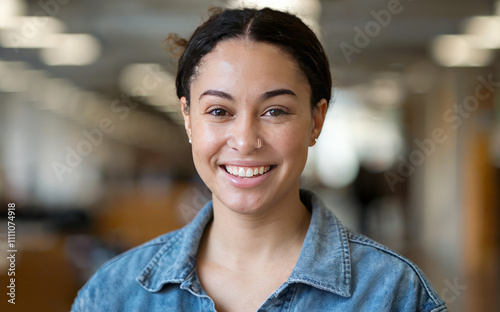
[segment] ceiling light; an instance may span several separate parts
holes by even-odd
[[[431,43],[431,51],[433,59],[440,65],[449,67],[456,66],[472,66],[476,67],[487,66],[492,62],[494,55],[491,50],[477,48],[473,45],[474,39],[469,35],[440,35]]]
[[[0,44],[6,48],[43,48],[51,46],[51,37],[53,34],[63,32],[65,27],[62,22],[52,17],[42,16],[23,16],[19,17],[12,17],[7,28],[0,31]]]
[[[54,66],[67,65],[76,65],[78,66],[91,64],[99,58],[101,51],[101,46],[98,40],[93,36],[86,34],[53,34],[50,38],[49,47],[40,51],[42,60],[48,65]]]
[[[500,16],[476,16],[470,18],[466,20],[465,25],[465,34],[470,35],[473,45],[480,48],[493,49],[500,48]]]
[[[13,17],[24,15],[26,11],[26,5],[24,1],[18,0],[0,0],[0,28],[8,28],[12,26],[13,22]]]
[[[133,96],[150,96],[158,92],[157,89],[162,80],[162,70],[160,64],[148,63],[137,63],[128,65],[122,70],[119,76],[119,86],[122,91]]]
[[[122,91],[133,96],[141,96],[145,98],[148,103],[156,107],[161,111],[168,112],[180,112],[180,106],[179,101],[176,95],[175,78],[169,73],[163,69],[161,65],[157,64],[152,64],[144,63],[142,64],[131,64],[125,67],[120,74],[119,79],[119,86]]]

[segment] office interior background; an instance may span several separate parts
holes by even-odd
[[[178,53],[163,40],[171,33],[187,38],[204,19],[210,6],[240,6],[242,1],[160,0],[129,1],[27,0],[0,0],[0,299],[1,311],[68,311],[79,288],[100,265],[117,254],[189,222],[210,196],[193,167],[190,146],[183,126],[174,84]],[[499,175],[500,167],[500,0],[370,0],[281,1],[244,1],[248,6],[269,6],[298,13],[320,37],[329,58],[334,81],[334,95],[322,135],[311,151],[301,180],[303,187],[316,191],[347,227],[365,234],[411,259],[421,268],[452,311],[497,311],[500,303]],[[15,305],[8,303],[10,256],[12,238],[15,244]]]

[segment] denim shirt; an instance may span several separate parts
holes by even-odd
[[[312,192],[301,190],[301,200],[313,215],[297,263],[287,281],[272,293],[257,311],[319,311],[413,311],[430,312],[447,311],[446,307],[419,269],[408,260],[379,244],[361,235],[349,232]],[[196,271],[196,257],[198,246],[204,230],[213,217],[213,207],[210,201],[199,212],[192,222],[180,229],[164,235],[131,250],[111,260],[98,271],[79,292],[72,307],[72,312],[91,311],[215,311],[214,303],[201,286]]]

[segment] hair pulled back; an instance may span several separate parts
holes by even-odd
[[[213,11],[208,20],[198,27],[188,41],[173,37],[177,44],[184,45],[185,49],[179,60],[176,82],[177,95],[179,98],[186,96],[188,106],[190,102],[190,86],[197,73],[197,69],[202,58],[213,50],[217,44],[225,40],[236,39],[249,39],[256,42],[263,42],[275,45],[283,49],[296,61],[299,68],[307,78],[311,88],[311,105],[312,109],[323,98],[330,102],[332,82],[328,60],[322,46],[314,32],[297,17],[291,14],[266,8],[260,10],[246,8],[242,9],[230,9]]]

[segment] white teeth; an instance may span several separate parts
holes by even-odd
[[[233,175],[246,178],[250,178],[257,175],[266,173],[270,170],[270,166],[264,166],[252,168],[232,166],[227,165],[226,166],[225,165],[227,172]]]
[[[238,176],[245,177],[246,175],[246,174],[244,169],[240,167],[238,171]]]
[[[251,169],[247,169],[246,172],[246,177],[252,177],[253,175],[253,170]]]

